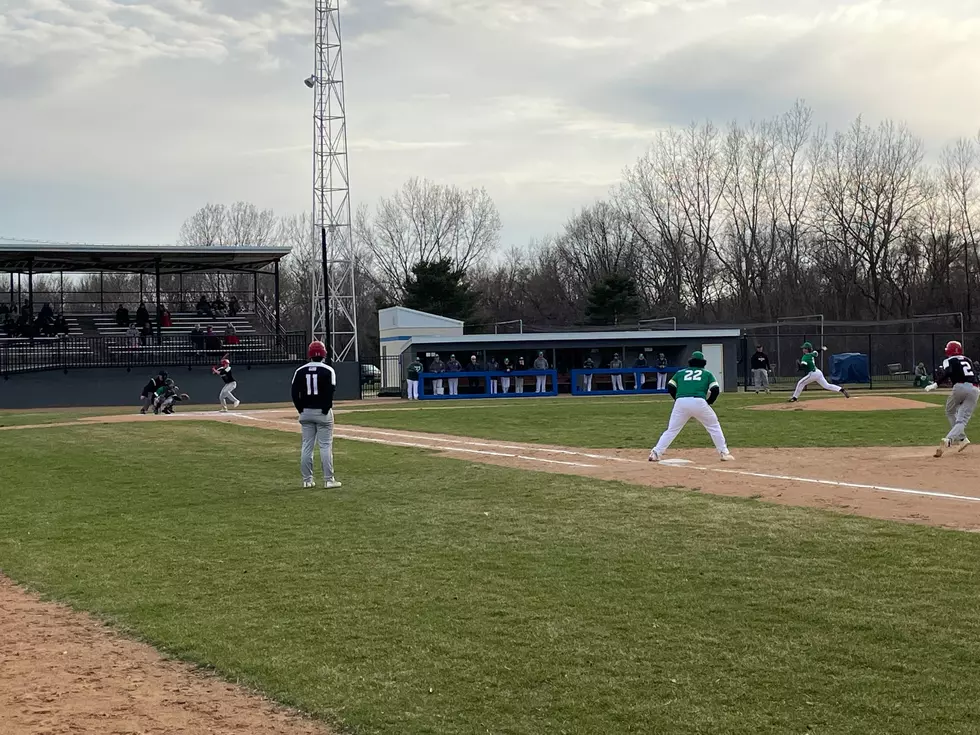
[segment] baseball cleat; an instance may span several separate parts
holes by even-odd
[[[792,397],[787,401],[790,402],[798,402],[798,398],[796,397]]]
[[[841,392],[844,397],[849,399],[851,397],[849,393],[846,388],[841,388]]]
[[[735,459],[731,453],[727,452],[726,452],[721,455],[721,461],[725,462],[730,461],[734,461],[734,458]]]
[[[303,486],[304,490],[305,489],[315,488],[315,482],[311,481],[304,481]]]
[[[648,461],[653,462],[660,462],[661,456],[655,451],[657,450],[652,449],[648,457]]]
[[[236,409],[240,406],[241,402],[240,400],[236,399],[234,403],[233,408]]]
[[[222,411],[220,412],[227,412],[228,410],[226,406],[222,405],[220,410]]]
[[[938,458],[942,457],[945,451],[950,448],[952,443],[949,439],[943,439],[939,447],[936,451],[934,457]]]
[[[964,438],[956,443],[958,446],[958,452],[963,452],[971,443],[968,438],[964,437]]]
[[[330,479],[325,484],[326,489],[334,489],[342,487],[342,483],[334,479]]]

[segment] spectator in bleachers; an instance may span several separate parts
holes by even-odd
[[[140,302],[136,314],[136,319],[135,323],[138,328],[141,328],[150,321],[149,313],[144,302]]]
[[[38,318],[43,324],[53,323],[54,319],[54,313],[50,303],[45,302],[41,309]]]
[[[130,317],[128,309],[123,305],[121,303],[115,313],[116,325],[120,327],[128,327],[130,324]]]
[[[3,332],[7,338],[12,338],[15,336],[17,327],[15,321],[9,312],[5,317],[2,324]]]
[[[224,341],[226,346],[232,347],[236,347],[240,345],[240,339],[237,334],[234,325],[229,323],[226,330],[226,335]]]
[[[214,314],[211,305],[205,296],[202,294],[196,306],[196,313],[198,317],[214,318]]]
[[[32,338],[35,336],[34,327],[30,314],[28,311],[22,309],[20,316],[17,321],[17,335],[26,338]]]
[[[153,334],[153,326],[151,322],[147,321],[140,330],[140,342],[142,345],[146,345]]]
[[[66,319],[63,313],[62,314],[58,314],[55,320],[55,334],[59,336],[67,336],[70,330]]]
[[[0,303],[0,317],[6,317],[10,312],[10,307],[5,303]]]
[[[224,317],[227,308],[225,303],[219,295],[211,304],[212,318],[219,318]]]
[[[228,307],[228,315],[231,317],[235,317],[239,313],[241,308],[240,303],[237,297],[233,295],[229,300]]]
[[[205,333],[201,325],[202,324],[197,324],[194,329],[190,333],[190,339],[191,343],[196,350],[201,351],[205,348]]]
[[[139,346],[139,341],[140,333],[135,324],[131,324],[127,329],[126,333],[127,345],[131,347],[135,347]]]
[[[216,334],[210,325],[207,329],[205,336],[205,348],[209,351],[220,351],[222,346],[221,343],[221,338]]]
[[[160,319],[161,326],[164,328],[170,328],[173,326],[172,317],[168,309],[163,309]]]

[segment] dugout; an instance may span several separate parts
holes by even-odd
[[[611,389],[611,377],[605,370],[617,352],[622,360],[627,392],[633,387],[632,366],[639,354],[644,352],[651,369],[662,352],[671,368],[684,367],[693,351],[703,351],[708,362],[708,368],[715,373],[724,391],[737,391],[737,355],[741,332],[737,329],[679,329],[674,330],[594,331],[509,334],[481,334],[414,337],[404,342],[399,364],[400,375],[404,376],[404,370],[413,356],[424,355],[423,363],[426,368],[436,353],[445,361],[453,354],[465,366],[471,355],[476,355],[479,363],[484,366],[493,357],[501,364],[508,357],[515,366],[522,356],[530,370],[539,351],[543,351],[550,367],[557,371],[559,393],[572,393],[573,380],[588,356],[595,362],[593,393],[604,393]],[[649,384],[644,392],[650,392]]]

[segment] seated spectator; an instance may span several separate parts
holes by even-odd
[[[225,345],[232,347],[240,345],[240,339],[237,335],[234,325],[228,324],[226,331]]]
[[[129,311],[121,303],[115,313],[116,325],[120,327],[128,327],[130,323],[130,318]]]
[[[203,350],[205,345],[205,333],[201,325],[202,324],[197,324],[194,329],[190,333],[190,340],[195,349],[199,350]]]
[[[161,326],[165,328],[169,328],[173,326],[172,317],[168,309],[164,309],[162,313],[160,318]]]
[[[141,328],[150,321],[149,314],[144,302],[140,302],[139,306],[136,313],[136,319],[135,323],[137,327]]]
[[[196,313],[198,317],[205,317],[214,318],[213,311],[211,306],[206,297],[202,294],[196,306]]]
[[[153,327],[151,323],[147,321],[140,330],[140,342],[142,345],[146,345],[149,339],[153,334]]]
[[[135,324],[131,324],[127,329],[126,334],[127,344],[132,347],[137,347],[139,344],[139,337],[140,333]]]
[[[13,338],[16,333],[16,322],[8,312],[3,322],[3,332],[7,338]]]
[[[38,318],[42,323],[46,324],[50,322],[53,323],[54,319],[54,313],[52,308],[49,303],[45,303],[42,307],[39,314]]]
[[[240,305],[239,301],[236,296],[233,295],[229,300],[228,307],[228,315],[231,317],[237,316],[240,311]]]
[[[6,317],[10,312],[10,307],[5,303],[0,303],[0,317]]]
[[[55,320],[54,329],[55,334],[59,336],[65,335],[65,336],[69,334],[70,329],[64,314],[58,314]]]
[[[219,318],[224,316],[227,307],[224,301],[218,296],[211,304],[212,318]]]
[[[204,338],[205,346],[206,350],[211,351],[220,351],[222,346],[221,343],[221,339],[218,335],[214,333],[213,328],[209,326]]]

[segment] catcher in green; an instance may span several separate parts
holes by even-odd
[[[799,362],[800,367],[805,373],[798,383],[789,402],[796,402],[807,385],[815,382],[822,388],[828,391],[842,393],[845,398],[850,398],[848,391],[842,387],[829,383],[820,369],[816,365],[817,354],[810,342],[805,342],[801,348],[804,353]]]
[[[722,461],[733,461],[733,457],[729,452],[718,418],[711,406],[720,394],[720,386],[711,372],[705,369],[706,362],[701,351],[695,351],[689,361],[689,367],[678,371],[667,384],[667,389],[674,401],[668,427],[650,453],[649,460],[655,462],[660,461],[670,445],[692,417],[704,426],[720,455]]]

